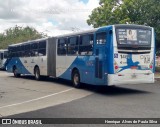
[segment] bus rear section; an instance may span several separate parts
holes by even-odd
[[[113,37],[114,53],[114,59],[113,63],[114,65],[114,70],[113,74],[109,74],[108,77],[108,85],[112,85],[131,84],[150,83],[154,83],[154,73],[155,63],[154,65],[155,58],[154,53],[155,55],[155,41],[154,32],[153,28],[145,26],[131,25],[117,25],[114,30],[115,34],[114,39]]]
[[[18,77],[21,75],[35,75],[36,80],[39,80],[40,78],[40,76],[47,76],[47,50],[46,52],[48,40],[47,38],[43,38],[43,39],[34,40],[26,42],[11,45],[10,44],[8,48],[9,52],[9,61],[6,68],[8,73],[9,72],[14,73],[15,78],[16,77]]]
[[[6,68],[8,55],[8,50],[6,49],[2,49],[4,50],[0,50],[0,69],[1,69],[5,70]]]

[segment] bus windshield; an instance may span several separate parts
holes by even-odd
[[[150,29],[133,28],[117,28],[116,30],[116,34],[118,47],[135,47],[133,46],[142,47],[151,47],[151,34],[152,36],[151,32],[152,33]]]

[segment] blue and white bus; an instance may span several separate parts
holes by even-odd
[[[0,52],[0,69],[5,70],[7,62],[8,56],[8,50],[6,49],[1,49]]]
[[[22,74],[33,74],[38,81],[41,76],[48,76],[70,80],[72,80],[74,87],[80,87],[82,83],[97,85],[107,85],[109,86],[114,85],[129,84],[150,83],[154,83],[155,54],[155,41],[154,28],[147,26],[123,24],[125,25],[118,24],[120,25],[114,25],[106,26],[92,30],[84,32],[75,33],[37,40],[27,42],[13,45],[10,45],[8,49],[10,54],[10,60],[7,66],[7,71],[13,72],[15,76],[19,76]]]

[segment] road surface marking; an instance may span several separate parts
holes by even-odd
[[[8,105],[0,107],[1,110],[3,108],[15,106],[27,103],[39,100],[49,97],[63,93],[70,91],[76,88],[71,88],[60,92],[59,92],[52,94],[44,96],[34,99],[22,102]]]

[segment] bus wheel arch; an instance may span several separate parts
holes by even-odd
[[[19,75],[16,65],[14,65],[12,71],[13,69],[13,73],[15,77],[20,77],[20,73]]]
[[[71,79],[74,87],[76,88],[80,88],[81,87],[80,78],[80,74],[78,69],[77,68],[73,68],[71,76]]]
[[[37,64],[34,68],[34,72],[35,78],[38,82],[39,81],[41,76],[40,75],[40,70],[38,65]]]

